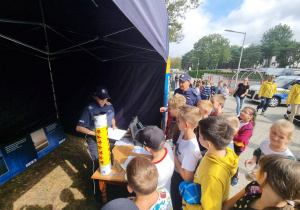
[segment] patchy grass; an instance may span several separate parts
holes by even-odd
[[[92,162],[88,154],[83,138],[76,137],[71,135],[67,135],[67,141],[27,169],[7,182],[0,186],[0,209],[97,209],[101,208],[102,204],[97,202],[93,194],[92,171]],[[108,201],[118,197],[126,197],[126,188],[117,186],[108,185],[107,188]]]

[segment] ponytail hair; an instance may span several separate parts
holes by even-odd
[[[250,113],[248,114],[252,115],[252,117],[251,121],[253,125],[254,128],[256,123],[255,121],[256,121],[257,114],[255,109],[251,107],[244,107],[244,109],[248,109]]]

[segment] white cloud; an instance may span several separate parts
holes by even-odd
[[[238,9],[231,11],[228,16],[218,20],[215,22],[211,21],[211,14],[207,13],[201,6],[197,9],[189,12],[184,22],[184,32],[185,37],[180,44],[171,43],[169,57],[180,57],[192,49],[194,43],[204,36],[215,33],[219,33],[230,40],[230,45],[242,45],[243,35],[229,32],[224,32],[224,29],[228,29],[247,33],[245,42],[245,46],[252,44],[259,44],[263,33],[269,29],[279,24],[280,23],[289,25],[293,31],[295,40],[300,41],[300,28],[296,26],[300,21],[300,7],[299,0],[245,0]]]

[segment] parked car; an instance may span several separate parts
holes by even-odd
[[[281,104],[286,104],[286,100],[289,92],[291,88],[295,83],[298,80],[300,80],[300,76],[280,76],[274,79],[274,80],[277,84],[277,91],[273,96],[269,104],[269,106],[273,107],[277,106]],[[250,87],[249,91],[246,97],[254,101],[260,102],[260,99],[258,99],[258,93],[261,86],[262,85],[255,85]]]

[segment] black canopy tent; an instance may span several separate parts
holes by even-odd
[[[133,116],[138,115],[143,124],[160,124],[159,106],[163,105],[165,72],[168,49],[168,19],[164,0],[33,0],[29,1],[13,0],[2,0],[0,4],[0,104],[0,140],[1,144],[11,141],[54,121],[59,118],[66,132],[75,134],[75,126],[83,108],[91,100],[90,93],[95,86],[100,84],[107,86],[116,114],[117,127],[126,128]]]

